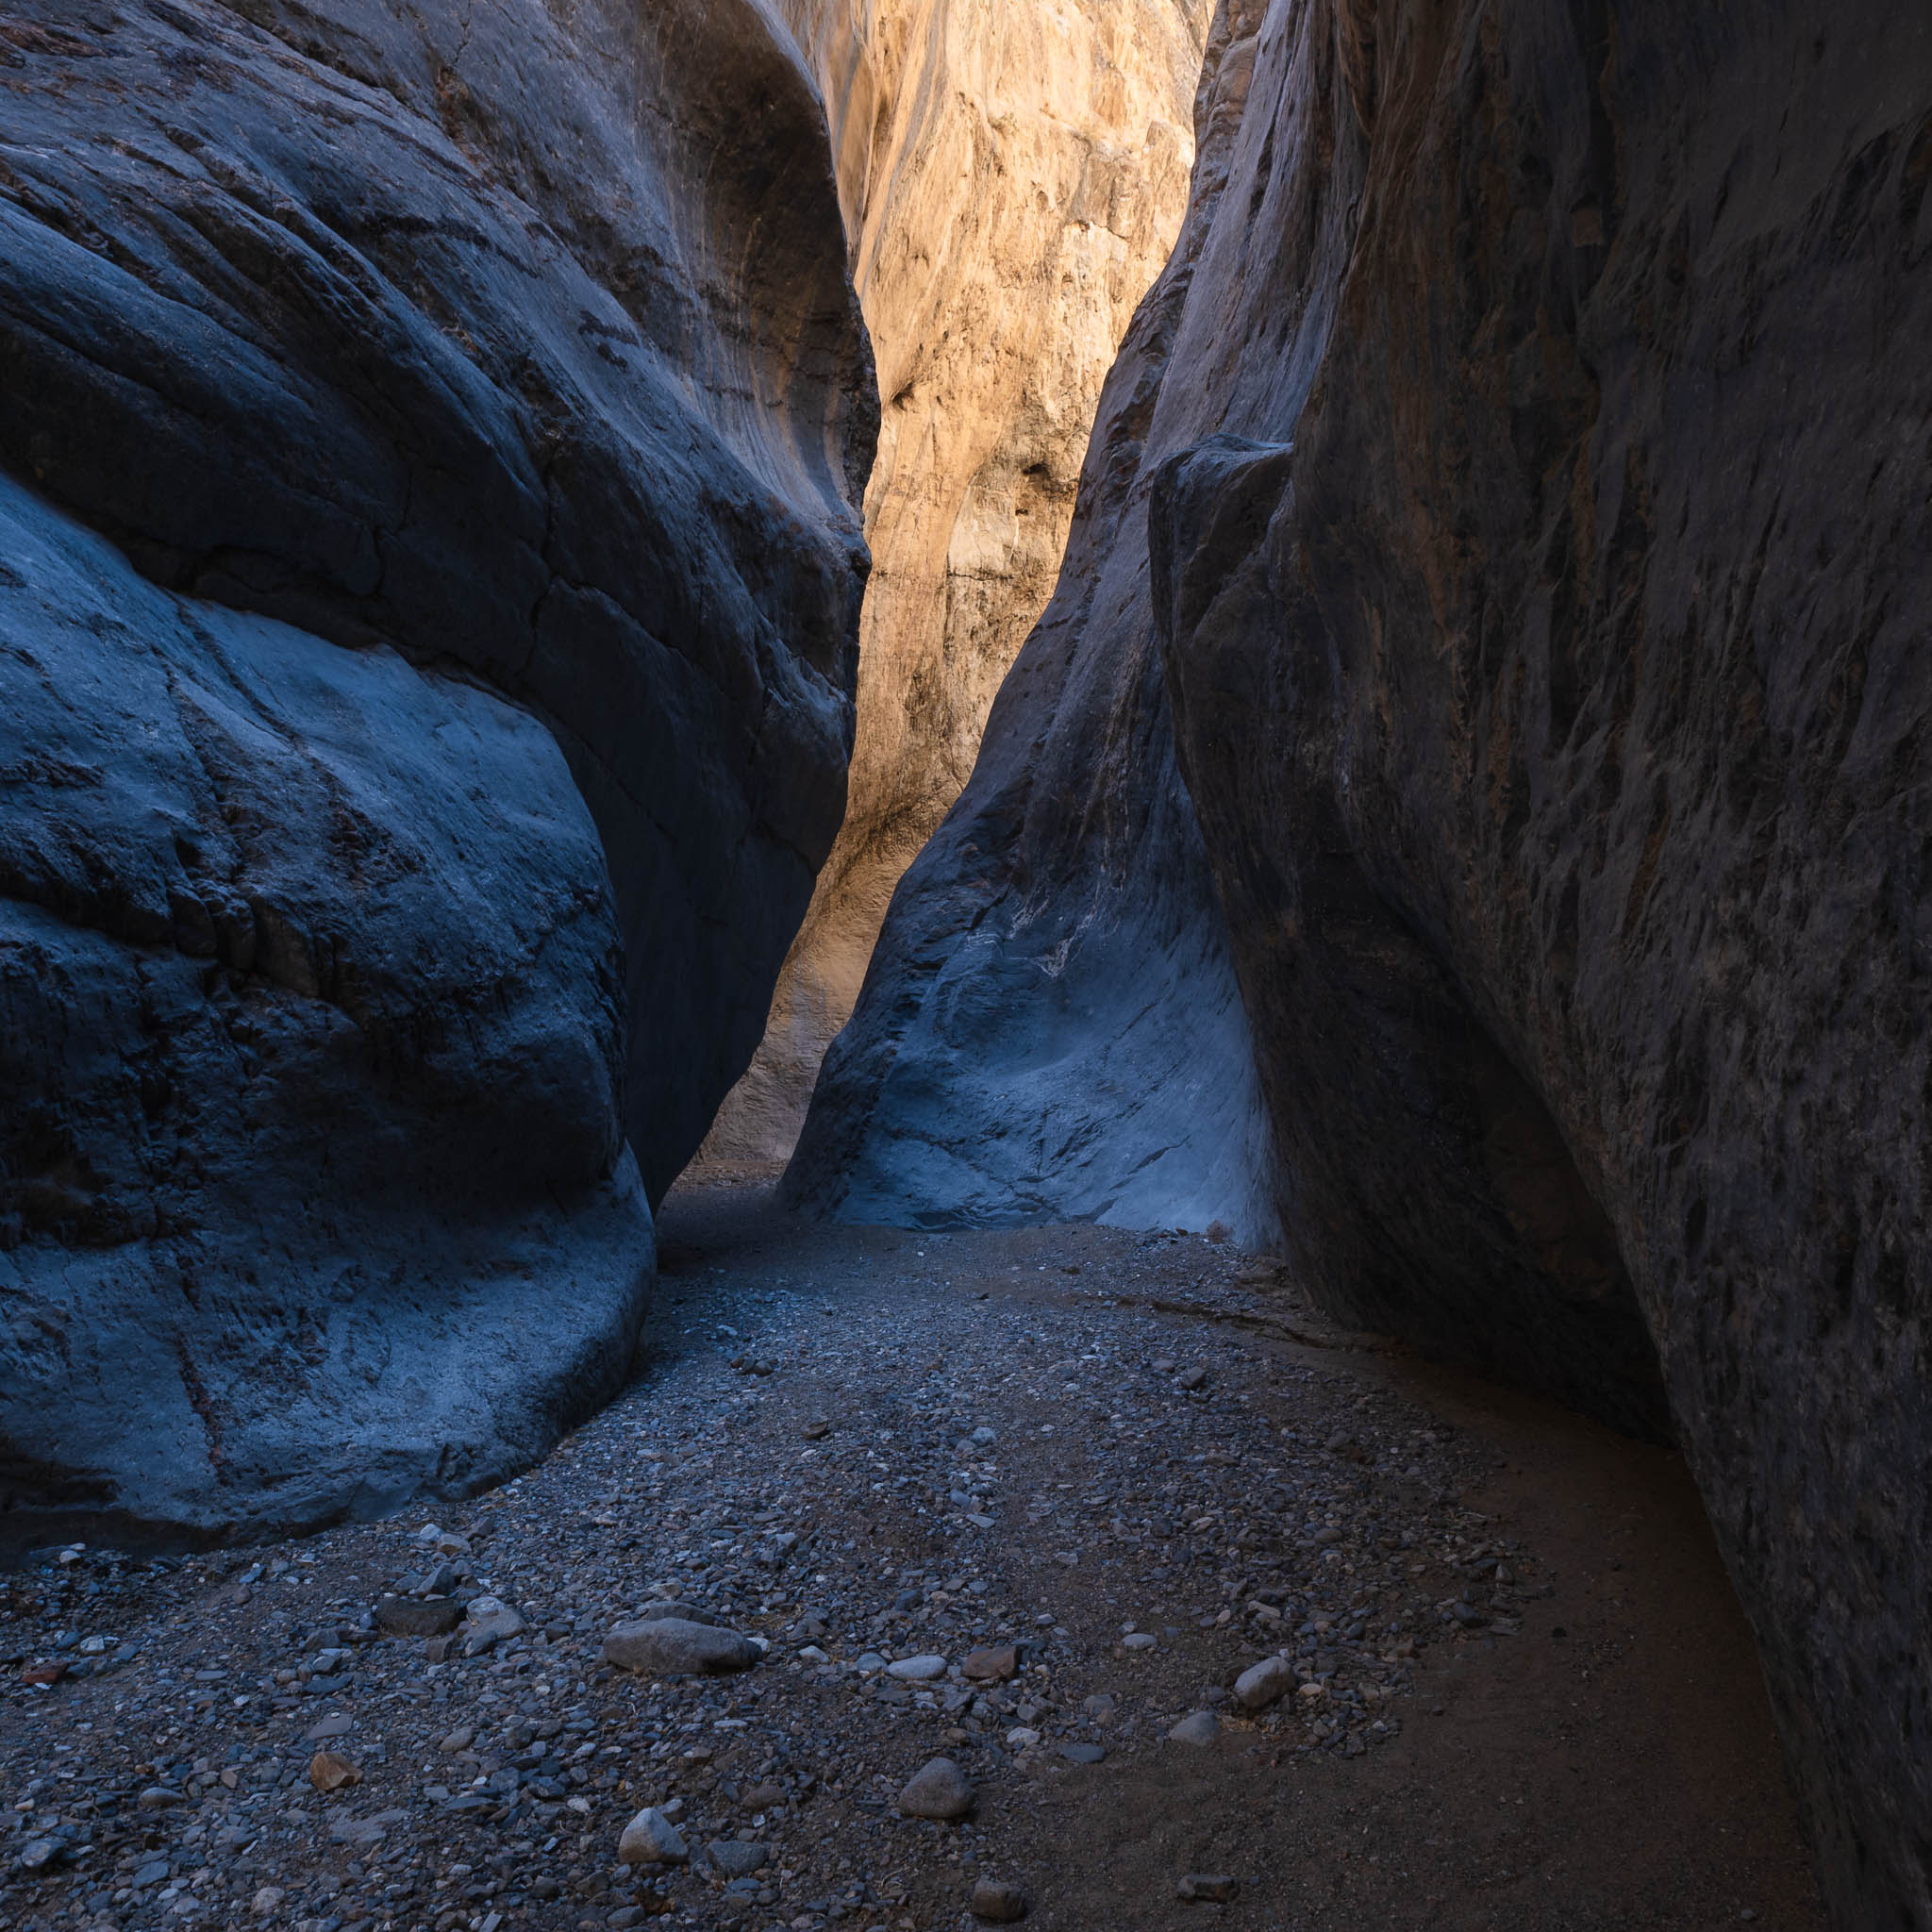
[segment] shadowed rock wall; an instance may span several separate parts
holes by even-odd
[[[1342,1317],[1401,1331],[1685,1446],[1757,1639],[1840,1924],[1932,1926],[1932,1736],[1927,1703],[1926,1086],[1932,1055],[1924,961],[1932,510],[1932,20],[1878,3],[1738,9],[1314,0],[1260,18],[1244,120],[1197,192],[1178,257],[1189,277],[1155,369],[1124,356],[1102,421],[1147,397],[1132,454],[1095,444],[1076,521],[1111,510],[1109,571],[1142,556],[1125,624],[1099,600],[1059,653],[1074,665],[1107,622],[1123,682],[1145,627],[1164,669],[1130,742],[1073,678],[1049,678],[1054,616],[1024,651],[964,800],[901,889],[859,1012],[831,1058],[793,1177],[822,1201],[897,1168],[929,1184],[928,1212],[953,1206],[902,1097],[924,1090],[927,1141],[988,1117],[931,1008],[978,945],[1012,957],[1019,896],[1049,932],[1114,918],[1204,853],[1274,1134],[1282,1237],[1300,1276]],[[1167,797],[1169,730],[1192,809],[1101,902],[1064,891],[1069,854]],[[1135,1108],[1094,1100],[1075,1173],[1129,1174]],[[1054,994],[1008,978],[1009,1087],[1024,1086]],[[1091,1006],[1089,1037],[1124,1042],[1150,1024],[1139,987]],[[1050,841],[1019,798],[1078,761]],[[1200,974],[1169,1000],[1173,1026],[1195,1025]],[[1170,278],[1129,337],[1148,341]]]
[[[650,1213],[757,1044],[774,979],[841,814],[864,556],[856,510],[877,416],[817,97],[786,30],[750,4],[500,5],[27,3],[0,22],[0,463],[8,472],[0,603],[0,1445],[12,1541],[106,1511],[117,1535],[212,1533],[391,1507],[419,1486],[468,1491],[533,1455],[625,1374],[651,1270]]]
[[[1212,0],[1030,0],[1024,7],[981,0],[788,0],[787,9],[824,89],[857,283],[878,359],[885,410],[864,515],[874,565],[864,601],[857,729],[846,819],[783,973],[762,1047],[708,1138],[707,1157],[783,1160],[795,1143],[824,1048],[850,1014],[893,886],[964,786],[994,692],[1054,589],[1101,387],[1136,305],[1172,249],[1186,203],[1193,143],[1189,115]]]

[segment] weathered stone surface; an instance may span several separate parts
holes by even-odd
[[[902,1790],[896,1804],[905,1815],[945,1822],[958,1820],[972,1812],[975,1800],[974,1789],[961,1769],[952,1758],[937,1757],[927,1762]]]
[[[1234,1684],[1235,1696],[1246,1710],[1266,1709],[1296,1687],[1296,1679],[1292,1662],[1285,1657],[1276,1656],[1265,1658],[1242,1672]]]
[[[876,412],[816,93],[786,33],[737,0],[537,5],[25,0],[5,25],[7,155],[0,204],[0,1425],[9,1541],[38,1541],[105,1518],[123,1540],[307,1524],[393,1507],[417,1489],[462,1494],[526,1461],[625,1374],[650,1277],[650,1212],[756,1044],[778,965],[839,824],[863,556],[856,509]]]
[[[753,1668],[763,1655],[755,1642],[736,1632],[711,1624],[698,1624],[676,1618],[657,1618],[619,1623],[605,1639],[604,1655],[608,1663],[654,1676],[726,1673]]]
[[[683,1864],[689,1861],[688,1844],[673,1823],[657,1807],[646,1807],[631,1819],[621,1835],[619,1848],[619,1860],[625,1864]]]
[[[764,1042],[705,1143],[707,1158],[784,1159],[796,1141],[824,1050],[850,1015],[893,887],[965,784],[996,689],[1054,589],[1100,390],[1137,304],[1171,251],[1184,211],[1193,144],[1190,114],[1212,0],[1062,0],[1016,8],[1000,0],[950,0],[940,8],[848,0],[784,0],[825,97],[856,278],[888,400],[864,513],[874,567],[864,600],[857,732],[846,819],[781,976]]]
[[[970,1909],[974,1917],[987,1923],[1012,1924],[1024,1919],[1026,1914],[1028,1900],[1024,1888],[1013,1882],[981,1877],[975,1882],[970,1896]]]
[[[1198,1747],[1211,1746],[1219,1740],[1223,1730],[1221,1720],[1212,1710],[1199,1710],[1185,1716],[1165,1733],[1169,1740]]]
[[[444,1635],[455,1629],[464,1613],[460,1606],[443,1597],[425,1601],[388,1594],[378,1599],[374,1611],[375,1626],[383,1636],[394,1638],[416,1638]]]
[[[1697,18],[1657,3],[1584,15],[1524,1],[1421,30],[1419,9],[1383,7],[1366,86],[1319,7],[1262,57],[1230,192],[1286,244],[1270,262],[1217,223],[1174,355],[1191,378],[1150,440],[1172,449],[1151,515],[1156,605],[1185,771],[1220,885],[1283,1167],[1287,1251],[1301,1281],[1357,1324],[1399,1329],[1641,1429],[1673,1418],[1753,1622],[1840,1923],[1932,1924],[1932,1882],[1911,1824],[1932,1801],[1932,1749],[1917,1666],[1931,1642],[1923,1478],[1932,1426],[1922,1353],[1928,1288],[1921,859],[1932,824],[1923,778],[1932,756],[1932,469],[1920,426],[1932,415],[1932,25],[1878,5],[1778,8],[1707,38]]]
[[[1191,807],[1178,778],[1145,579],[1143,440],[1246,94],[1255,21],[1217,22],[1197,96],[1194,199],[1177,253],[1137,312],[1099,408],[1058,591],[995,700],[971,784],[897,890],[854,1019],[827,1056],[785,1186],[791,1200],[857,1220],[1012,1222],[1070,1216],[1133,1225],[1225,1225],[1265,1246],[1274,1219],[1266,1136],[1248,1034]]]
[[[1932,1883],[1919,1844],[1932,1777],[1920,1659],[1927,1653],[1924,1107],[1932,1032],[1923,984],[1932,497],[1923,429],[1932,404],[1932,23],[1873,0],[1725,16],[1663,6],[1318,4],[1258,35],[1241,126],[1204,165],[1175,266],[1141,312],[1104,405],[1060,596],[1003,691],[973,785],[902,889],[856,1021],[827,1064],[793,1184],[820,1201],[915,1203],[931,1217],[991,1208],[982,1141],[1050,1116],[993,1103],[1066,1062],[1064,1012],[1086,1015],[1078,1073],[1150,1024],[1145,980],[1070,980],[1080,952],[1206,857],[1222,917],[1191,907],[1175,928],[1235,964],[1259,1082],[1286,1253],[1301,1281],[1354,1324],[1390,1327],[1684,1445],[1757,1633],[1839,1924],[1932,1926]],[[1102,1164],[1129,1186],[1137,1078],[1039,1138],[1047,1196]],[[1189,1032],[1214,976],[1198,967],[1152,1016]],[[1153,843],[1129,837],[1169,795],[1176,759],[1190,800]],[[1086,841],[1123,856],[1101,893],[1067,857]],[[1091,693],[1105,676],[1136,684],[1138,736]],[[1158,1096],[1175,1137],[1201,1129],[1195,1096],[1180,1082]]]

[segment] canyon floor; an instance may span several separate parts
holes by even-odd
[[[1507,1928],[1512,1932],[1823,1924],[1750,1641],[1678,1458],[1324,1324],[1271,1265],[1203,1239],[1080,1227],[940,1234],[806,1225],[774,1208],[768,1174],[687,1180],[661,1215],[663,1282],[628,1391],[522,1479],[464,1506],[400,1518],[258,1549],[155,1563],[92,1548],[52,1553],[8,1580],[0,1765],[11,1805],[0,1929],[280,1925],[307,1932],[476,1932],[638,1925],[903,1932],[964,1925],[980,1878],[1018,1887],[1039,1928]],[[703,1607],[769,1645],[742,1674],[648,1682],[602,1661],[610,1624],[667,1597]],[[485,1592],[508,1607],[491,1647],[378,1632],[377,1598],[445,1563],[444,1592]],[[646,1804],[672,1808],[691,1862],[658,1869],[617,1863],[621,1829]],[[901,1815],[907,1780],[943,1755],[975,1788],[963,1824]],[[1294,1658],[1295,1689],[1262,1710],[1244,1709],[1234,1680],[1274,1653]]]

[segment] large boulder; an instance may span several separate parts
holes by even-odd
[[[288,1526],[393,1507],[418,1488],[462,1493],[528,1459],[625,1374],[651,1274],[651,1212],[758,1041],[774,976],[841,814],[864,556],[857,511],[877,415],[817,93],[787,33],[748,0],[544,5],[25,0],[0,39],[8,122],[0,220],[0,1420],[8,1541],[66,1533],[77,1514],[127,1540]]]
[[[1932,848],[1932,25],[1881,0],[1743,9],[1313,0],[1258,35],[1242,125],[1203,175],[1173,274],[1141,314],[1101,418],[1139,406],[1139,437],[1095,441],[1068,572],[1091,514],[1128,591],[1050,617],[1020,658],[963,803],[903,887],[855,1023],[833,1055],[793,1176],[821,1201],[923,1188],[929,1216],[985,1203],[984,1159],[944,1137],[993,1119],[978,1076],[958,1077],[961,1009],[1001,1002],[1007,1091],[1046,1073],[1078,948],[1201,855],[1219,908],[1193,942],[1233,960],[1275,1165],[1272,1193],[1298,1277],[1344,1319],[1391,1328],[1684,1446],[1753,1628],[1840,1925],[1932,1927],[1932,1874],[1923,1846],[1932,1766],[1923,1661],[1932,1642],[1926,1527],[1928,1243],[1924,853]],[[1177,762],[1190,808],[1102,894],[1071,890],[1070,851],[1147,822]],[[1114,639],[1124,684],[1152,633],[1162,671],[1127,738],[1081,685],[1096,635]],[[1046,1165],[1085,1184],[1098,1148],[1126,1188],[1138,1096],[1126,1083]],[[1115,992],[1086,983],[1090,1035],[1130,1043],[1151,1020],[1125,961]],[[1207,1124],[1180,1084],[1164,1096],[1174,1138]],[[1169,997],[1166,1023],[1198,1031],[1197,998]],[[1159,358],[1133,356],[1171,300]]]
[[[856,278],[888,400],[864,514],[873,564],[862,612],[858,717],[846,818],[781,975],[763,1043],[707,1140],[706,1158],[783,1160],[795,1144],[824,1052],[852,1010],[893,888],[967,781],[995,691],[1055,588],[1100,391],[1138,302],[1171,253],[1185,208],[1193,142],[1190,115],[1212,0],[1075,0],[1055,7],[958,0],[928,9],[893,0],[784,0],[824,92]]]

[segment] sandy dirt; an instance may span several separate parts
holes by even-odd
[[[661,1216],[663,1282],[629,1391],[523,1479],[462,1506],[157,1568],[97,1550],[47,1557],[9,1580],[0,1647],[13,1660],[0,1741],[11,1813],[0,1928],[287,1925],[307,1932],[508,1932],[511,1927],[955,1928],[983,1879],[1015,1886],[1041,1928],[1432,1927],[1535,1932],[1823,1924],[1750,1641],[1678,1458],[1322,1323],[1269,1264],[1205,1241],[1081,1227],[941,1234],[798,1224],[774,1209],[763,1176],[684,1183]],[[603,1660],[612,1624],[666,1599],[695,1605],[768,1645],[749,1672],[652,1682]],[[381,1636],[372,1614],[384,1591],[432,1582],[431,1517],[454,1556],[435,1595],[466,1619],[447,1640]],[[941,1755],[974,1786],[973,1811],[956,1824],[902,1815],[906,1781]],[[687,1863],[623,1867],[618,1834],[645,1805],[673,1810]],[[1247,1709],[1235,1683],[1270,1657],[1286,1656],[1287,1695]],[[355,1781],[321,1793],[310,1762],[323,1750],[351,1765]],[[522,1627],[464,1654],[492,1601]],[[974,1681],[968,1657],[1011,1650],[1011,1674]],[[17,1680],[59,1660],[85,1664],[45,1689]],[[1188,1718],[1208,1743],[1168,1738]]]

